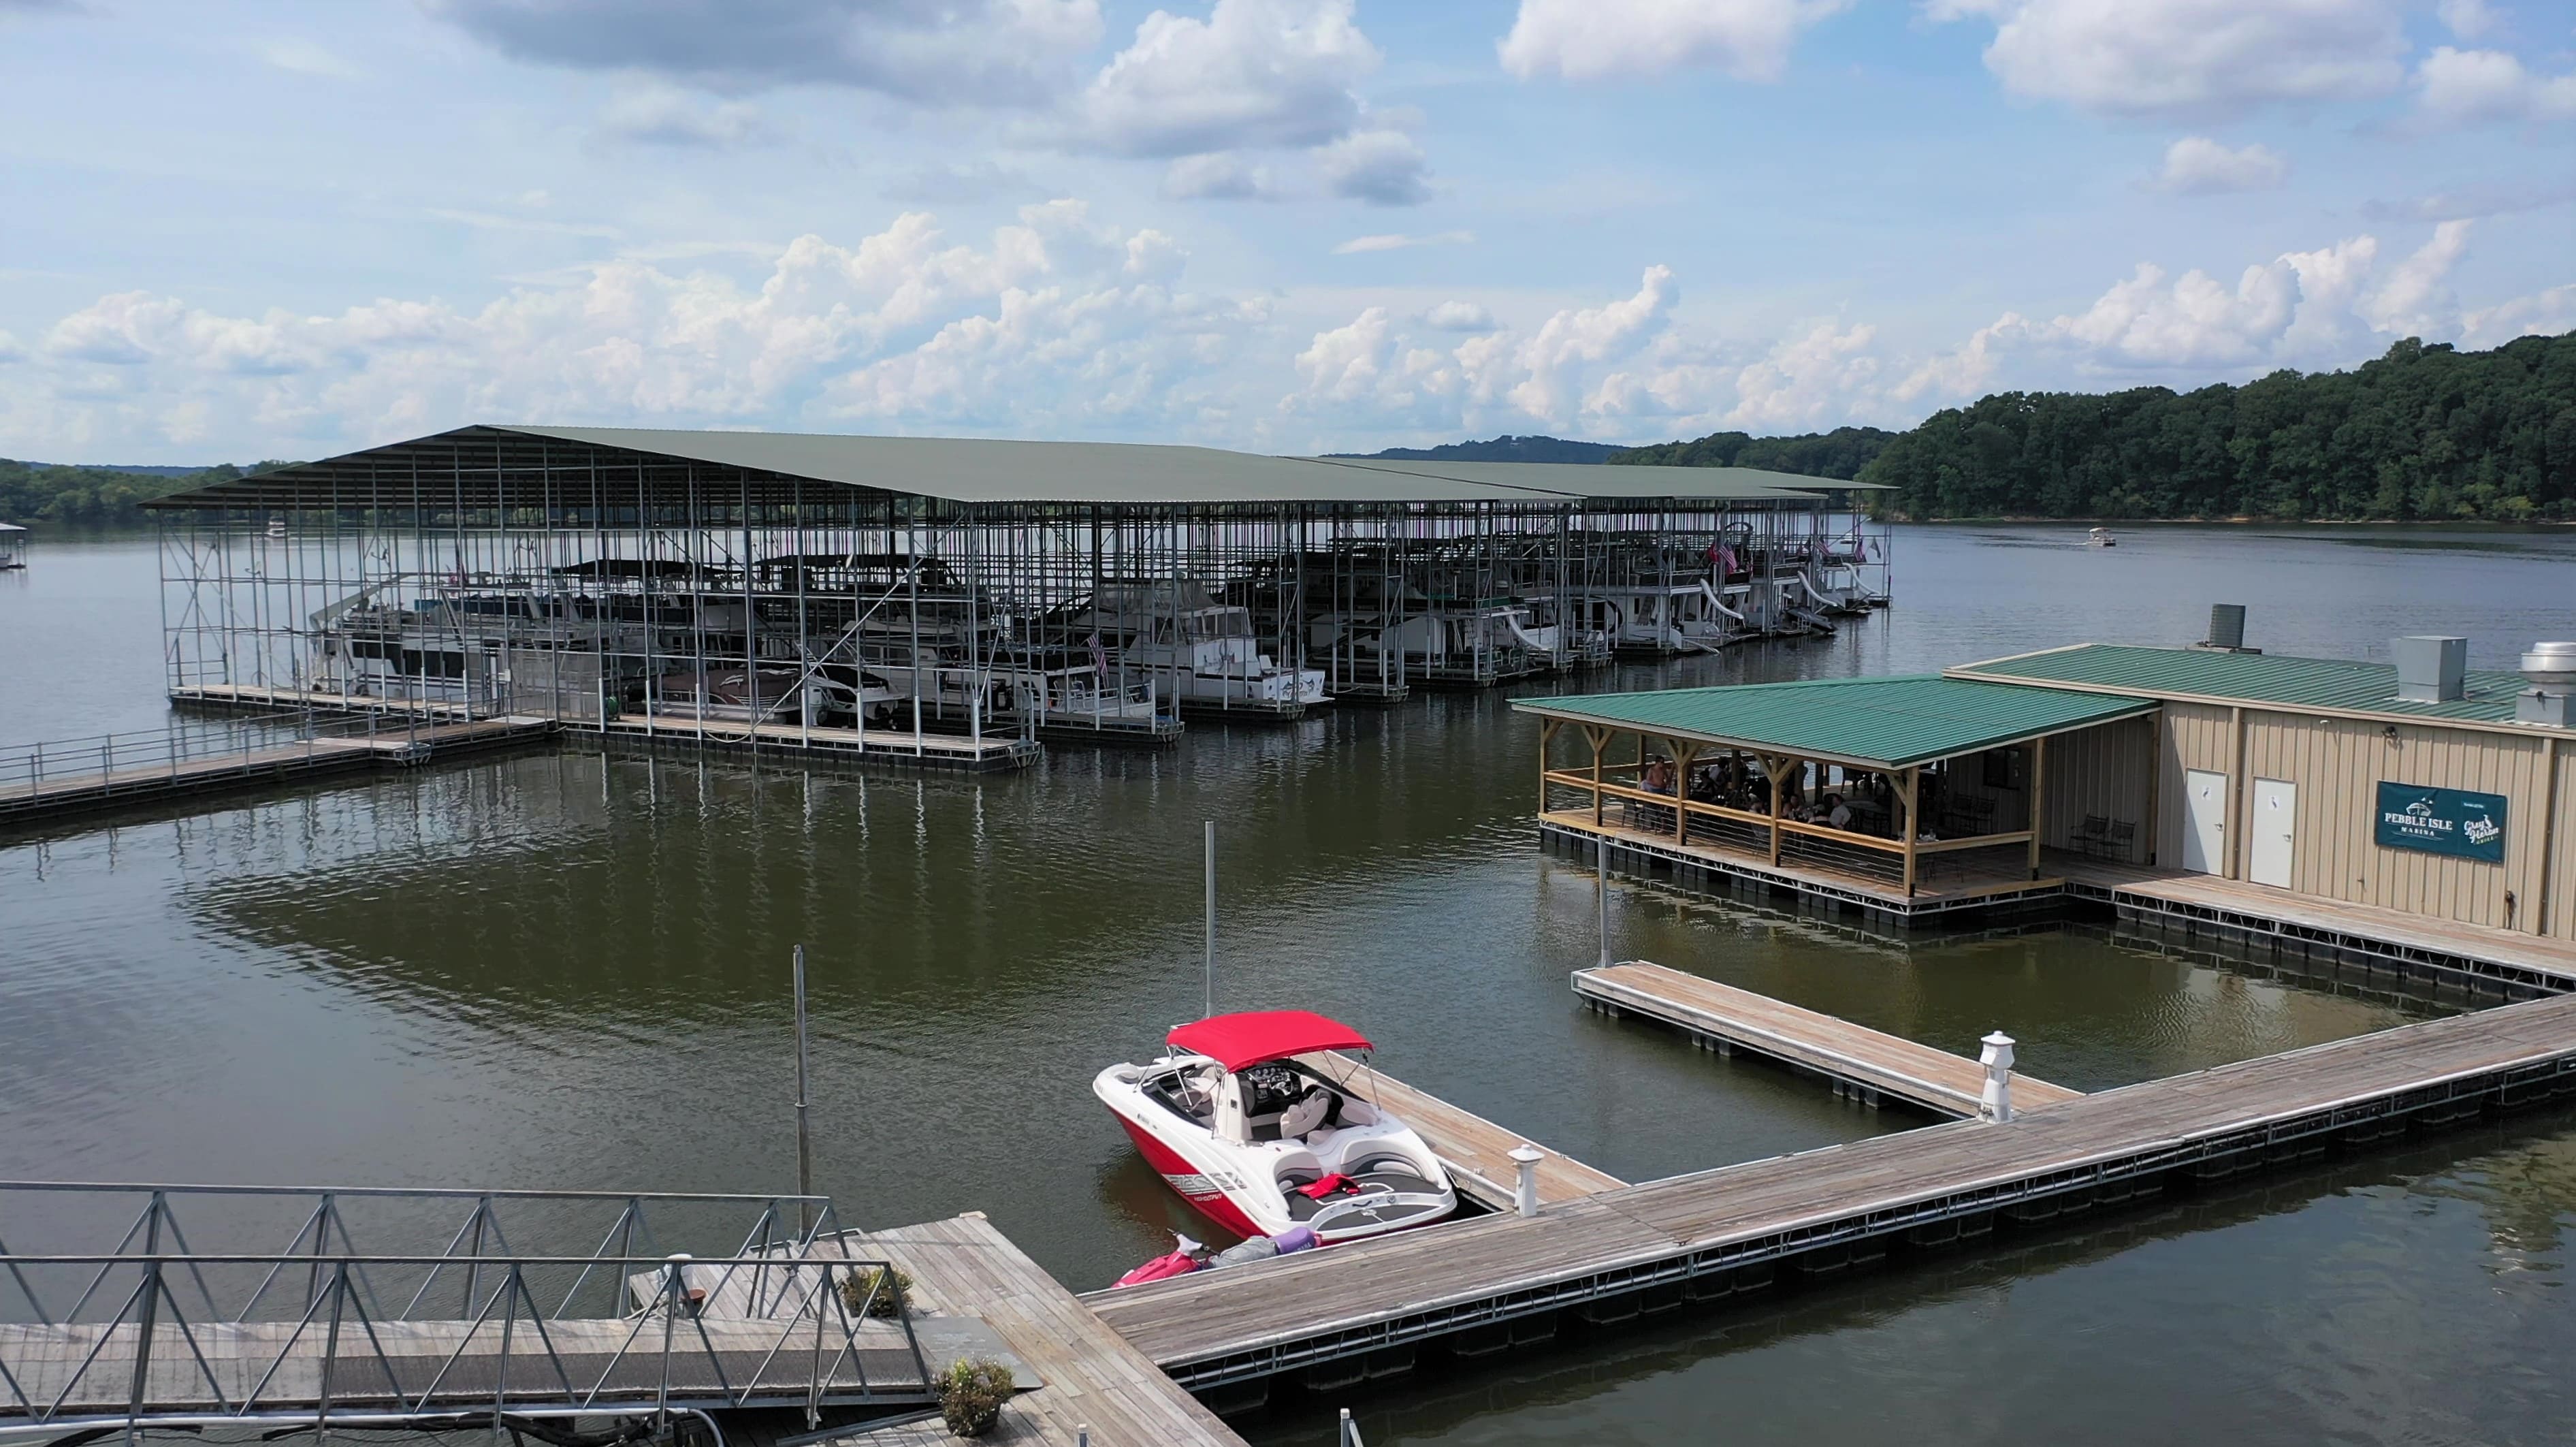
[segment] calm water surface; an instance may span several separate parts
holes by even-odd
[[[523,754],[0,846],[0,1176],[745,1190],[793,1183],[786,950],[807,942],[815,985],[818,1184],[863,1222],[885,1225],[978,1208],[1071,1285],[1100,1285],[1195,1222],[1139,1161],[1086,1089],[1099,1065],[1140,1056],[1198,1007],[1199,820],[1223,830],[1221,1008],[1309,1005],[1361,1022],[1388,1069],[1624,1176],[1641,1178],[1828,1144],[1914,1123],[1845,1108],[1817,1087],[1577,1011],[1564,972],[1594,955],[1592,875],[1537,852],[1528,820],[1534,728],[1492,695],[1455,695],[1269,730],[1200,729],[1164,756],[1060,750],[1032,773],[988,780],[863,778],[740,764]],[[1977,1256],[1516,1356],[1491,1373],[1429,1376],[1357,1399],[1378,1442],[1988,1441],[2011,1435],[2160,1442],[2207,1430],[2248,1442],[2564,1441],[2576,1413],[2563,1234],[2576,1220],[2576,1118],[2537,1118]],[[2249,603],[2251,641],[2274,651],[2379,657],[2397,632],[2462,632],[2485,668],[2537,638],[2576,636],[2568,533],[2127,528],[2115,553],[2078,548],[2079,528],[1914,528],[1898,537],[1898,607],[1829,641],[1618,674],[1616,687],[1921,669],[2073,641],[2188,642],[2215,600]],[[2405,1012],[2131,947],[2095,929],[1892,942],[1626,881],[1613,888],[1615,946],[1959,1051],[2001,1026],[2034,1074],[2090,1090],[2389,1026]],[[41,541],[31,572],[0,579],[0,742],[158,726],[160,609],[150,540]],[[1308,1441],[1327,1411],[1248,1420],[1256,1441]]]

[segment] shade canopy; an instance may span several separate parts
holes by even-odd
[[[1348,1025],[1305,1010],[1275,1010],[1222,1015],[1175,1027],[1167,1038],[1172,1047],[1211,1058],[1230,1073],[1252,1065],[1322,1050],[1371,1048],[1371,1042]]]
[[[1881,770],[1905,768],[2153,712],[2159,707],[2153,698],[2071,692],[2011,683],[1918,675],[1657,690],[1623,694],[1515,699],[1514,709],[1572,722]]]

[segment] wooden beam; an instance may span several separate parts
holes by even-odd
[[[1699,751],[1699,747],[1696,743],[1686,745],[1680,740],[1666,739],[1673,752],[1674,764],[1673,792],[1675,820],[1675,844],[1686,844],[1688,815],[1686,805],[1688,772]]]
[[[1561,727],[1561,720],[1543,718],[1538,751],[1539,776],[1538,805],[1540,813],[1546,813],[1549,766],[1549,751],[1554,738]]]
[[[1780,825],[1782,786],[1782,762],[1771,755],[1757,755],[1768,777],[1770,799],[1769,816],[1770,863],[1775,867],[1780,864],[1782,836]]]
[[[1606,748],[1612,731],[1606,727],[1586,723],[1583,727],[1592,752],[1592,763],[1593,825],[1596,830],[1604,826],[1602,787],[1603,789]]]
[[[1903,797],[1905,817],[1903,840],[1904,846],[1904,891],[1909,899],[1915,894],[1918,868],[1918,845],[1920,830],[1916,816],[1920,765],[1904,770]]]
[[[2048,738],[2043,736],[2033,741],[2030,774],[2028,829],[2031,835],[2028,852],[2029,875],[2034,880],[2039,877],[2041,862],[2041,837],[2044,830],[2045,788]]]

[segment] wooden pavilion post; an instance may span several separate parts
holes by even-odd
[[[1699,751],[1697,744],[1686,745],[1680,739],[1666,738],[1666,743],[1674,761],[1673,797],[1675,818],[1675,841],[1677,845],[1687,845],[1687,816],[1686,809],[1688,772]]]
[[[1548,794],[1549,751],[1553,741],[1561,726],[1561,720],[1547,718],[1542,720],[1538,754],[1538,810],[1543,815],[1547,812]]]
[[[1606,747],[1612,731],[1604,726],[1585,724],[1583,728],[1592,753],[1592,826],[1597,832],[1604,827],[1604,798],[1603,794]]]
[[[2044,822],[2047,738],[2043,736],[2033,741],[2032,750],[2028,829],[2030,834],[2028,849],[2029,878],[2036,880],[2041,876],[2041,836]]]
[[[1919,829],[1916,815],[1920,765],[1904,770],[1903,800],[1905,813],[1903,841],[1904,886],[1906,895],[1910,899],[1914,894],[1917,880]]]
[[[1782,831],[1780,827],[1783,760],[1767,754],[1757,756],[1765,770],[1769,789],[1769,853],[1771,866],[1778,867],[1781,855]]]

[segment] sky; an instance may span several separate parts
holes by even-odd
[[[2560,0],[1187,0],[1159,7],[1095,0],[0,0],[0,457],[174,464],[324,455],[472,423],[522,422],[1182,442],[1299,454],[1533,432],[1617,442],[1910,423],[1995,389],[2179,388],[2361,363],[2407,335],[2472,348],[2576,327],[2576,12]]]

